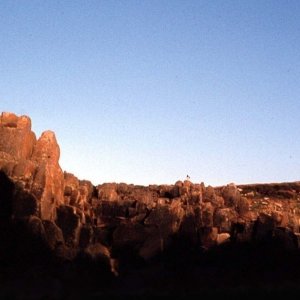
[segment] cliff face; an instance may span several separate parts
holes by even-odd
[[[221,187],[206,186],[202,183],[193,183],[189,180],[178,181],[173,185],[161,185],[139,186],[122,183],[106,183],[96,186],[86,180],[80,180],[72,174],[62,171],[59,165],[60,150],[54,132],[46,131],[37,139],[31,128],[31,120],[26,116],[17,116],[11,113],[2,113],[0,120],[0,209],[2,215],[0,232],[3,240],[7,242],[7,230],[16,230],[16,225],[26,229],[26,234],[39,240],[51,254],[64,260],[71,260],[83,255],[92,259],[101,257],[112,273],[117,275],[116,261],[120,263],[139,260],[148,261],[178,247],[183,247],[202,252],[215,246],[226,243],[253,242],[257,243],[270,239],[278,241],[287,250],[298,249],[300,210],[300,182],[271,184],[242,185],[238,186],[232,183]],[[10,246],[19,245],[20,239],[16,239]],[[0,259],[7,249],[2,247]]]
[[[18,210],[18,216],[22,216],[35,215],[44,220],[50,220],[54,221],[56,217],[56,208],[63,203],[63,194],[64,182],[63,173],[58,163],[60,152],[54,133],[50,131],[45,131],[37,141],[35,134],[31,130],[31,120],[25,116],[18,117],[14,114],[10,113],[2,113],[0,121],[0,167],[14,182],[23,187],[25,191],[29,192],[35,200],[35,209],[31,211],[26,210],[22,211]]]

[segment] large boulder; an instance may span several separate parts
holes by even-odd
[[[77,215],[75,207],[70,206],[66,205],[61,205],[57,210],[57,216],[56,223],[61,229],[63,233],[64,239],[67,246],[73,247],[77,247],[79,242],[80,226],[81,225],[80,220],[80,216]]]
[[[201,226],[204,227],[211,227],[213,226],[214,208],[214,207],[211,202],[203,202],[201,206],[201,212],[202,210],[201,219],[202,223]]]
[[[48,246],[47,246],[45,230],[41,219],[35,216],[28,216],[30,217],[18,218],[13,220],[10,234],[12,235],[11,239],[13,242],[12,249],[13,259],[15,259],[21,264],[30,264],[34,262],[42,262],[50,258],[50,250]]]
[[[94,243],[96,244],[91,244],[87,247],[84,249],[83,256],[85,268],[86,268],[88,264],[89,270],[96,268],[99,273],[100,269],[107,277],[110,273],[111,274],[115,276],[118,276],[118,262],[116,259],[112,258],[109,249],[100,243]]]
[[[79,247],[84,249],[85,248],[90,244],[92,243],[93,234],[93,230],[91,226],[85,225],[80,228],[79,239]]]
[[[210,185],[205,188],[204,198],[203,196],[203,201],[205,201],[214,202],[216,198],[216,194],[214,188]]]
[[[11,175],[15,180],[23,184],[24,188],[31,189],[33,181],[34,181],[35,174],[38,167],[38,163],[33,161],[29,159],[21,159],[17,161],[16,161],[12,170]]]
[[[149,188],[150,189],[139,187],[135,187],[137,188],[133,188],[131,193],[129,197],[129,199],[133,199],[137,201],[137,203],[139,203],[144,204],[141,206],[145,206],[149,209],[152,209],[156,204],[158,200],[160,192],[157,190]]]
[[[18,186],[16,186],[12,204],[13,211],[12,212],[14,217],[17,218],[27,217],[33,215],[38,216],[39,204],[37,198],[31,193],[25,190],[24,190]]]
[[[180,239],[185,241],[187,248],[191,245],[195,246],[198,242],[198,232],[197,223],[195,215],[191,210],[190,212],[183,216],[177,235]]]
[[[173,200],[170,205],[168,204],[158,204],[156,208],[153,209],[145,220],[144,219],[144,224],[149,227],[149,237],[145,243],[144,248],[141,252],[143,256],[148,257],[155,254],[158,250],[163,251],[169,246],[172,236],[177,233],[185,216],[185,212],[183,208],[181,203],[180,198]],[[154,242],[156,246],[152,247],[150,240]]]
[[[156,227],[162,237],[166,237],[178,231],[179,228],[184,215],[184,211],[179,200],[173,200],[171,205],[163,204],[158,205],[157,207],[150,212],[149,216],[145,219],[144,224],[147,225],[151,225]]]
[[[107,183],[97,186],[98,196],[98,197],[100,200],[109,201],[116,201],[120,199],[116,190],[117,188],[117,184],[113,183]]]
[[[223,188],[222,193],[222,197],[224,198],[225,204],[228,207],[235,207],[240,199],[241,196],[238,188],[234,183],[230,183]]]
[[[91,206],[88,205],[92,203],[92,199],[94,191],[94,187],[90,181],[84,180],[79,180],[77,177],[70,173],[64,172],[64,202],[65,204],[75,206],[79,208],[84,211],[89,210],[87,209]]]
[[[0,169],[4,171],[7,175],[35,197],[38,202],[38,214],[41,219],[54,220],[56,216],[56,207],[63,203],[63,195],[64,183],[63,174],[58,162],[60,154],[60,150],[54,133],[50,131],[45,131],[37,141],[35,135],[31,130],[31,119],[23,115],[19,117],[11,113],[2,113],[0,120]],[[22,203],[23,207],[22,210],[24,211],[26,204]],[[20,209],[17,209],[19,216],[20,214]]]
[[[64,245],[64,239],[63,234],[61,230],[53,221],[45,220],[44,219],[43,224],[45,232],[45,235],[47,243],[51,250],[56,250],[59,246]]]
[[[56,207],[63,204],[64,178],[63,173],[58,163],[60,152],[60,150],[56,140],[55,134],[51,131],[45,131],[41,136],[36,143],[32,157],[32,160],[38,162],[38,168],[34,180],[32,189],[34,194],[39,198],[41,205],[40,213],[42,219],[55,220],[56,216]]]
[[[36,140],[35,134],[31,130],[31,121],[29,117],[25,116],[18,117],[12,113],[2,112],[0,119],[0,151],[6,152],[13,156],[16,160],[23,159],[28,159],[31,157]]]
[[[276,227],[276,220],[271,216],[264,213],[260,213],[257,219],[254,224],[253,229],[252,236],[253,240],[258,241],[263,241],[272,237],[273,233],[273,231]]]
[[[77,177],[70,173],[66,172],[64,172],[64,189],[65,203],[66,201],[70,202],[72,195],[73,191],[78,189],[79,185],[79,181]]]
[[[218,228],[220,233],[225,232],[230,232],[232,224],[237,222],[238,216],[236,211],[232,208],[220,208],[222,209],[217,209],[214,214],[214,226]]]

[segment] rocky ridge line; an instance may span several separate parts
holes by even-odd
[[[59,164],[60,149],[53,131],[46,131],[37,139],[31,128],[31,119],[26,116],[17,116],[12,113],[2,113],[0,120],[0,207],[3,216],[2,225],[6,222],[16,224],[20,222],[32,233],[45,243],[49,250],[62,259],[72,260],[80,254],[91,258],[100,257],[104,259],[112,272],[117,275],[116,262],[123,263],[134,260],[148,261],[181,244],[197,251],[204,251],[220,244],[228,242],[262,241],[267,238],[276,238],[288,249],[298,249],[300,210],[300,182],[269,184],[243,185],[238,186],[232,183],[221,187],[206,186],[202,183],[194,183],[189,180],[178,181],[173,185],[158,185],[140,186],[122,183],[106,183],[95,186],[89,181],[79,179],[71,173],[63,172]]]

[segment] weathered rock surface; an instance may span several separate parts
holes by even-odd
[[[17,160],[28,159],[31,157],[36,140],[35,134],[31,130],[31,121],[29,117],[25,116],[18,117],[14,114],[10,113],[2,113],[0,119],[0,137],[1,135],[0,144],[0,151],[10,154],[13,158]]]
[[[10,113],[2,113],[0,120],[0,168],[12,179],[20,184],[23,188],[37,198],[37,215],[43,219],[51,220],[55,220],[56,216],[56,207],[63,203],[63,195],[64,183],[63,174],[59,164],[59,159],[60,151],[54,133],[50,131],[45,131],[37,141],[35,135],[31,130],[31,121],[29,117],[25,116],[18,117],[14,114]]]
[[[59,164],[60,149],[53,131],[46,131],[37,139],[31,128],[31,121],[29,117],[16,115],[11,113],[2,113],[0,123],[0,237],[8,243],[19,245],[26,242],[27,248],[33,243],[47,248],[53,255],[70,261],[78,257],[92,261],[100,260],[113,274],[117,274],[116,265],[118,260],[125,263],[136,261],[148,262],[166,253],[199,253],[220,245],[245,242],[260,243],[271,240],[284,246],[285,249],[299,249],[300,202],[300,182],[269,184],[243,185],[238,186],[232,183],[221,187],[206,186],[202,183],[194,183],[189,180],[178,181],[173,185],[159,185],[139,186],[122,183],[104,183],[94,187],[90,181],[78,179],[75,175],[62,170]],[[3,244],[0,248],[0,259],[7,256],[8,250]],[[10,231],[20,242],[10,241],[9,236]],[[24,232],[28,239],[19,237],[15,232]],[[12,246],[8,246],[14,248],[15,253],[20,253]]]

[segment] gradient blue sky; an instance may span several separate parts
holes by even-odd
[[[63,169],[75,174],[81,179],[89,179],[95,184],[114,181],[147,185],[153,183],[173,183],[189,174],[193,182],[217,185],[229,183],[300,181],[300,1],[226,1],[176,0],[112,1],[43,1],[1,0],[0,5],[0,107],[2,111],[9,111],[30,116],[37,136],[47,129],[55,131],[61,150],[60,163]]]

